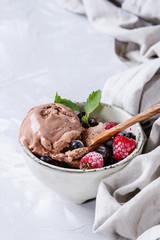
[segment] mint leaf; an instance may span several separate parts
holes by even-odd
[[[82,121],[88,125],[89,126],[88,122],[88,118],[90,117],[87,117],[86,115],[82,117]]]
[[[62,99],[61,98],[56,91],[56,94],[54,102],[57,103],[61,103]]]
[[[71,108],[73,111],[80,111],[77,105],[70,100],[64,99],[61,98],[58,94],[57,92],[55,98],[54,102],[56,103],[60,103],[66,106],[67,107]]]
[[[62,99],[61,104],[62,104],[70,108],[74,111],[80,111],[77,105],[70,100],[64,99]]]
[[[84,107],[85,113],[86,113],[85,116],[82,117],[82,121],[89,125],[88,122],[90,113],[94,111],[100,104],[101,96],[101,90],[97,90],[96,92],[93,91],[89,96],[87,99],[87,100]]]
[[[93,91],[89,96],[87,99],[87,100],[84,107],[86,114],[87,117],[89,117],[89,114],[92,112],[99,106],[101,98],[101,90],[97,90],[96,92]]]

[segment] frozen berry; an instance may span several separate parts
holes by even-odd
[[[89,125],[92,127],[99,125],[98,124],[97,120],[95,118],[91,117],[90,117],[88,121]]]
[[[72,142],[70,147],[71,147],[72,150],[79,148],[80,148],[84,147],[84,143],[83,145],[82,141],[78,140],[76,140]]]
[[[45,162],[47,163],[51,163],[52,161],[53,160],[49,157],[47,156],[41,156],[40,159]]]
[[[128,132],[124,134],[125,137],[134,139],[135,140],[136,140],[136,136],[132,133],[130,132]]]
[[[113,127],[117,125],[116,124],[111,122],[106,122],[105,125],[105,129],[108,130]]]
[[[109,155],[105,157],[104,160],[104,166],[108,166],[113,164],[116,163],[116,162],[113,156]]]
[[[136,141],[131,138],[128,138],[124,136],[117,135],[114,139],[113,144],[113,157],[118,161],[125,158],[132,153],[136,146]]]
[[[100,153],[104,158],[107,154],[107,151],[105,146],[99,146],[96,150],[96,152]]]
[[[113,138],[110,139],[105,142],[105,146],[111,148],[112,150],[113,146]]]
[[[94,152],[90,152],[83,157],[80,161],[80,169],[84,170],[87,169],[91,169],[100,168],[104,166],[104,162],[103,157],[100,153],[93,151]]]

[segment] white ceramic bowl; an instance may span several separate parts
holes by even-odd
[[[127,164],[128,162],[141,153],[145,142],[145,136],[141,127],[138,122],[127,130],[133,132],[136,136],[137,145],[135,149],[129,156],[115,164],[101,168],[97,169],[85,170],[85,171],[78,169],[69,169],[48,164],[42,161],[32,154],[25,146],[21,144],[21,145],[26,162],[30,169],[33,173],[40,181],[51,189],[66,197],[76,203],[82,203],[88,200],[96,197],[98,187],[101,180],[114,173],[117,172]],[[103,122],[109,121],[114,122],[121,122],[131,117],[131,115],[119,108],[117,108],[107,104],[104,106],[98,107],[91,116],[99,116],[99,120]],[[78,103],[82,111],[84,103]]]

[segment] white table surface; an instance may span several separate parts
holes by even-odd
[[[27,167],[21,153],[19,145],[17,141],[19,128],[22,120],[30,108],[36,105],[49,102],[53,102],[56,91],[63,97],[69,98],[75,101],[84,101],[93,90],[102,89],[104,84],[108,77],[116,73],[120,72],[126,68],[119,60],[114,53],[114,43],[113,39],[103,34],[96,32],[90,25],[85,17],[80,15],[76,15],[60,8],[53,0],[1,0],[0,3],[0,153],[0,239],[9,240],[36,240],[81,239],[91,240],[95,239],[99,240],[104,238],[92,233],[92,228],[94,220],[95,200],[93,200],[81,205],[77,205],[50,190],[44,186],[35,178]]]

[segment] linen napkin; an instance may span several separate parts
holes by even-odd
[[[98,233],[112,240],[128,239],[149,240],[153,240],[160,239],[160,145],[160,119],[159,114],[150,120],[153,124],[144,123],[144,126],[149,126],[151,129],[146,145],[145,150],[146,153],[138,156],[128,164],[125,168],[103,180],[100,184],[97,196],[96,205],[95,221],[93,229],[95,233]],[[103,91],[102,97],[102,101],[108,103],[115,105],[124,109],[132,114],[136,114],[160,102],[160,76],[159,72],[160,66],[160,59],[156,59],[151,62],[147,62],[131,69],[125,71],[116,76],[112,77],[106,81]]]
[[[160,146],[154,150],[146,154],[139,155],[124,168],[117,173],[112,175],[101,182],[99,188],[96,203],[96,210],[94,228],[94,232],[102,235],[111,240],[137,239],[152,240],[160,239]]]
[[[115,38],[115,51],[119,57],[130,64],[140,63],[145,61],[156,57],[160,57],[160,16],[159,12],[160,6],[160,1],[150,0],[85,0],[57,0],[57,3],[63,7],[73,12],[86,15],[89,21],[93,27],[102,32],[110,35]]]
[[[156,104],[160,103],[160,58],[147,62],[135,67],[133,67],[115,76],[114,76],[107,80],[104,86],[102,94],[102,101],[121,108],[133,115],[135,115],[143,111]],[[148,136],[150,132],[150,134],[145,148],[145,152],[151,151],[160,144],[160,130],[159,128],[160,118],[159,118],[160,114],[154,116],[148,120],[143,122],[142,125]]]

